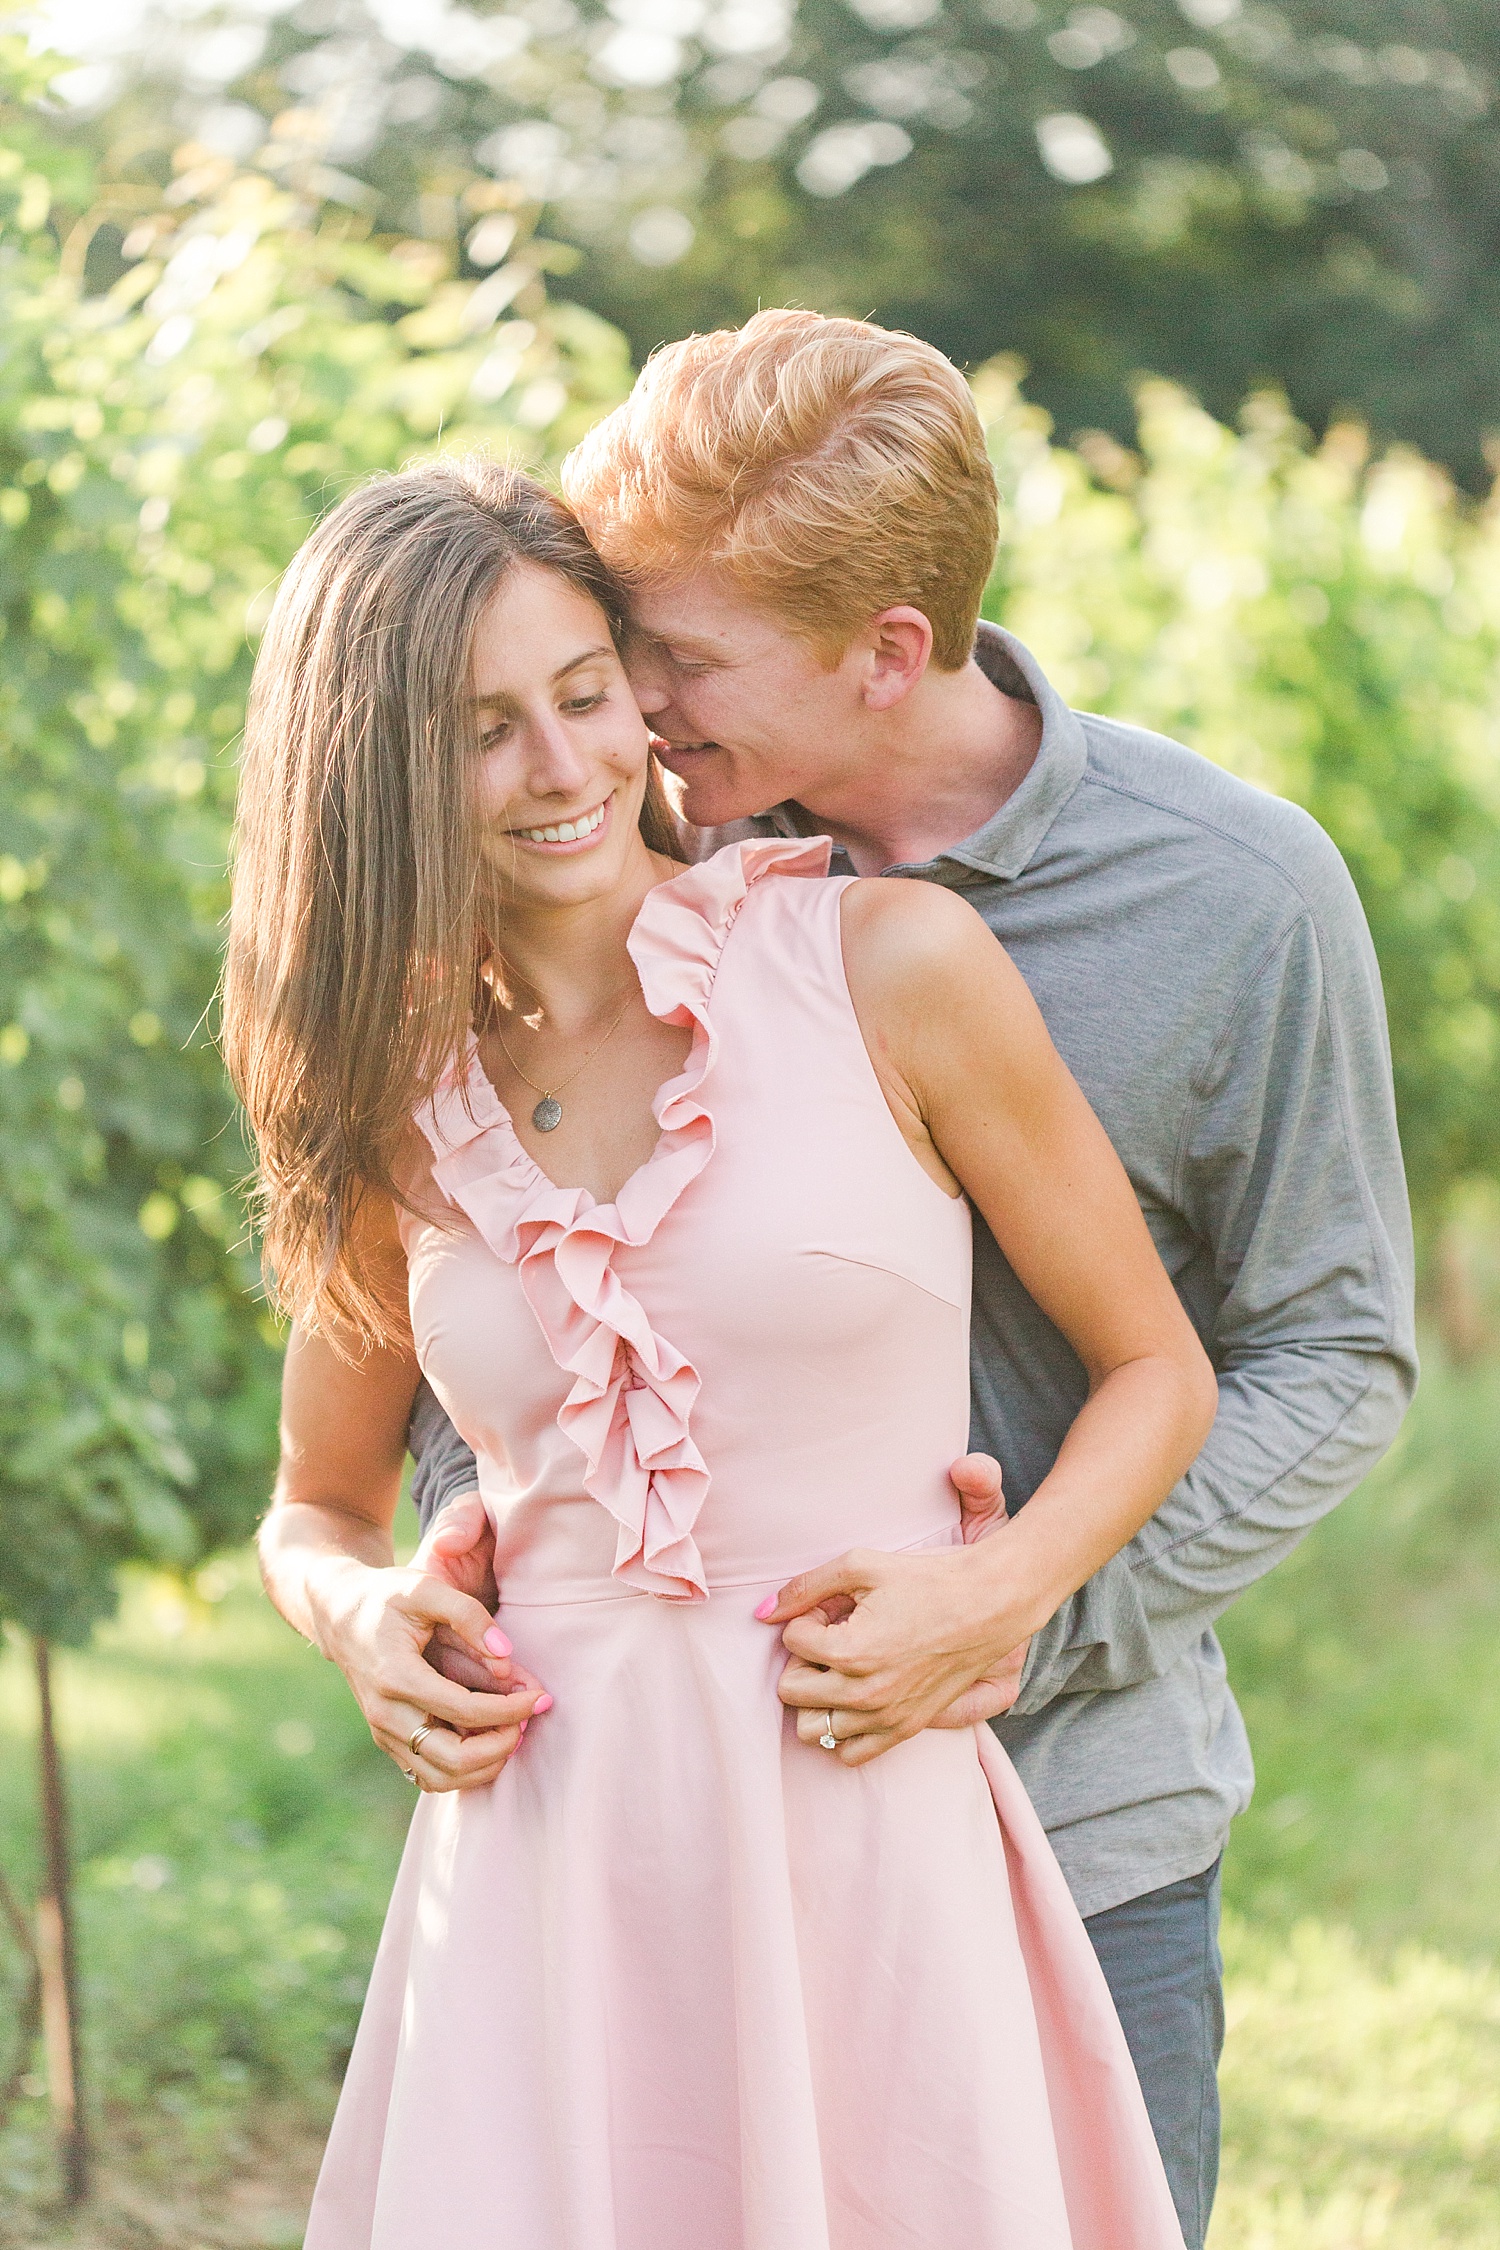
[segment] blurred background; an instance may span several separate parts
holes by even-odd
[[[783,302],[872,316],[932,338],[971,374],[1003,492],[1003,550],[986,607],[1029,642],[1073,701],[1154,725],[1315,813],[1349,859],[1381,952],[1420,1245],[1426,1382],[1390,1460],[1223,1628],[1261,1775],[1227,1863],[1226,2158],[1214,2250],[1490,2250],[1500,2236],[1500,523],[1500,10],[1489,0],[663,0],[307,0],[208,7],[64,0],[0,20],[0,1902],[0,2243],[222,2250],[295,2243],[411,1802],[341,1685],[263,1604],[245,1543],[269,1484],[279,1338],[258,1300],[239,1187],[247,1162],[211,1040],[236,745],[255,637],[279,572],[320,510],[362,475],[440,446],[493,445],[545,469],[617,398],[657,341]]]

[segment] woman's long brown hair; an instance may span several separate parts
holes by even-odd
[[[400,1323],[359,1222],[370,1190],[401,1196],[395,1175],[414,1113],[466,1040],[476,1000],[478,861],[474,800],[479,725],[470,702],[473,631],[505,572],[519,560],[555,571],[598,603],[618,641],[627,621],[623,592],[564,503],[521,474],[481,458],[437,463],[378,479],[344,499],[307,539],[281,583],[255,667],[247,720],[223,1009],[225,1059],[258,1144],[258,1209],[274,1297],[295,1316],[370,1342],[394,1338]],[[651,849],[681,851],[653,764],[639,824]]]

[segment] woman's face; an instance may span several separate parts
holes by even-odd
[[[609,894],[645,850],[637,825],[648,770],[649,736],[618,657],[606,618],[592,599],[558,573],[524,562],[511,566],[478,622],[473,645],[472,686],[480,737],[479,806],[482,861],[502,904],[569,905]]]

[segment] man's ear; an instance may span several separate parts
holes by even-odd
[[[902,702],[922,680],[930,660],[934,633],[926,615],[910,605],[890,607],[873,619],[864,638],[862,696],[866,708],[873,712],[886,712]]]

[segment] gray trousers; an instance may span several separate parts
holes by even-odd
[[[1218,1943],[1221,1861],[1203,1873],[1143,1895],[1087,1919],[1085,1924],[1109,1985],[1141,2083],[1188,2250],[1202,2250],[1218,2176],[1220,2124],[1217,2067],[1224,2036],[1222,1965]]]

